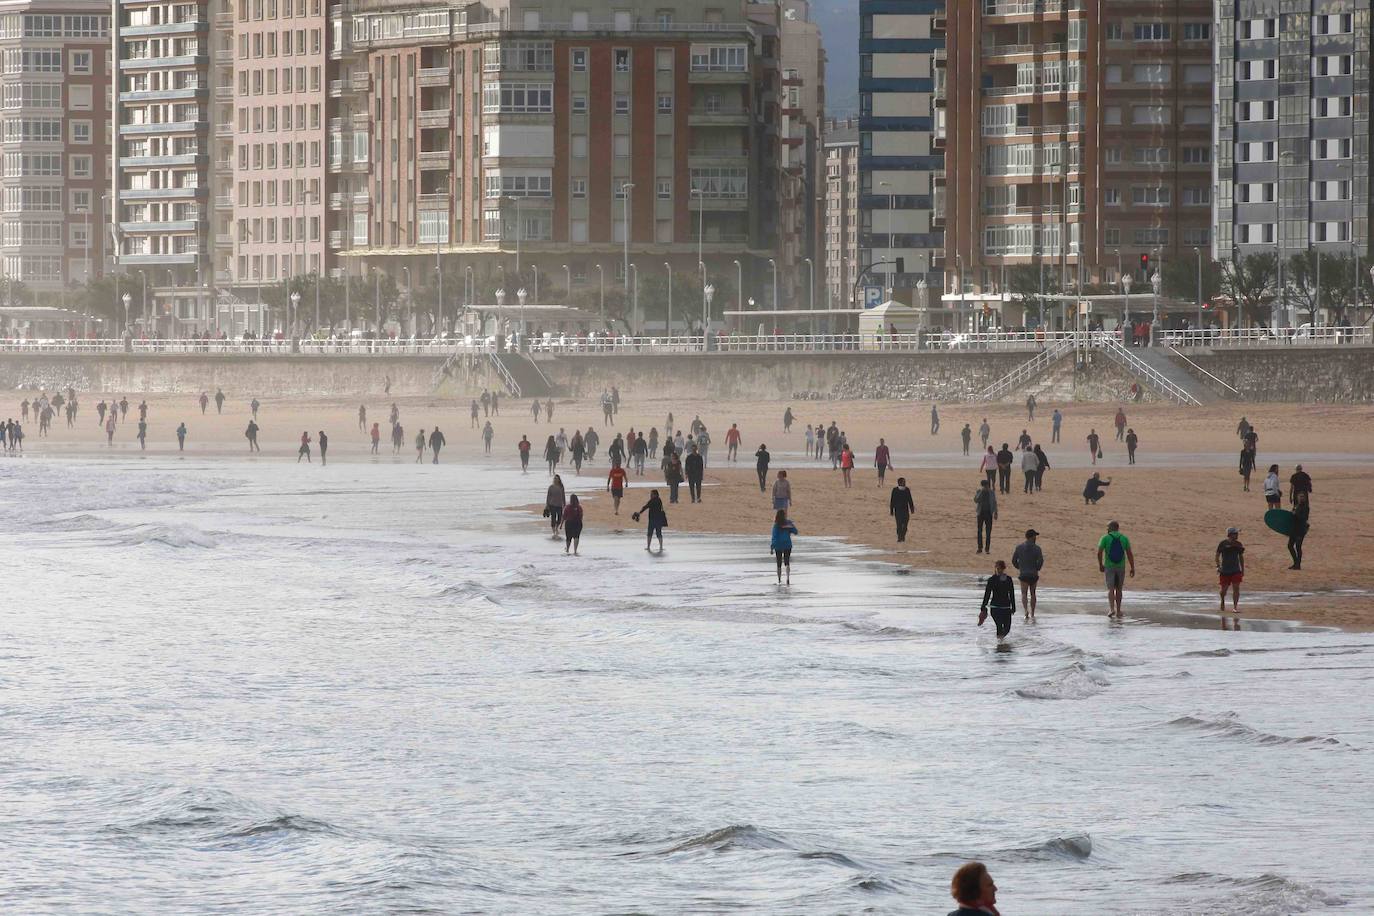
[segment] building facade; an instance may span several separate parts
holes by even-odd
[[[1277,250],[1284,258],[1310,247],[1330,253],[1369,255],[1370,161],[1371,18],[1369,0],[1260,3],[1245,1],[1218,5],[1216,24],[1216,236],[1212,254],[1221,259]]]
[[[823,207],[822,145],[825,120],[825,52],[819,27],[811,21],[810,0],[782,0],[781,11],[782,96],[781,101],[781,217],[779,248],[781,262],[794,268],[786,273],[791,281],[781,295],[784,305],[807,309],[824,298],[822,223]]]
[[[859,184],[858,119],[841,120],[827,123],[824,138],[825,197],[824,204],[824,270],[827,302],[830,307],[844,307],[851,303],[856,276],[858,257],[858,190]]]
[[[54,292],[102,274],[107,253],[102,228],[106,220],[108,94],[110,58],[108,41],[110,18],[107,3],[30,1],[5,4],[0,10],[0,43],[5,67],[0,77],[3,130],[0,136],[4,154],[3,232],[0,236],[4,276],[37,291]]]
[[[1164,4],[1086,5],[1074,0],[999,0],[953,10],[947,24],[937,131],[947,161],[939,203],[945,231],[946,293],[1004,294],[1008,269],[1025,265],[1039,266],[1052,285],[1072,289],[1091,284],[1116,284],[1121,272],[1134,269],[1142,287],[1159,263],[1208,246],[1211,208],[1211,8],[1204,0],[1172,0]],[[957,323],[973,319],[952,314]]]
[[[934,222],[935,179],[944,167],[944,158],[934,146],[935,70],[938,55],[942,53],[945,10],[944,0],[860,0],[859,221],[859,272],[875,264],[873,285],[892,287],[894,296],[909,303],[922,279],[938,289],[943,248],[941,230]]]

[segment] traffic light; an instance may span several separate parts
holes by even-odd
[[[1140,267],[1143,275],[1147,278],[1149,277],[1150,256],[1147,252],[1140,255]]]

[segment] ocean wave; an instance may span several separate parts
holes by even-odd
[[[1260,731],[1238,721],[1234,712],[1228,712],[1217,718],[1212,719],[1189,716],[1183,716],[1169,721],[1166,726],[1211,736],[1232,739],[1259,746],[1303,746],[1353,749],[1349,745],[1331,736],[1285,736]]]
[[[792,849],[796,848],[782,837],[765,829],[746,824],[729,826],[687,838],[664,850],[659,854],[666,855],[699,851],[726,852],[735,850]]]
[[[1047,700],[1062,700],[1085,699],[1100,693],[1111,684],[1111,679],[1093,663],[1080,661],[1061,669],[1045,680],[1038,683],[1015,689],[1013,694],[1026,699]]]
[[[179,549],[191,548],[211,549],[217,547],[217,540],[209,533],[188,525],[140,525],[129,529],[115,538],[116,543],[125,546],[141,546],[151,544],[158,544]]]
[[[1170,878],[1167,883],[1187,885],[1193,888],[1198,898],[1189,912],[1204,916],[1285,916],[1322,907],[1342,907],[1347,901],[1311,885],[1304,884],[1273,873],[1266,873],[1251,877],[1240,878],[1204,872],[1178,874]],[[1208,901],[1209,891],[1215,891],[1217,899]]]
[[[1004,861],[1044,861],[1061,860],[1084,861],[1093,855],[1093,841],[1088,833],[1078,833],[1053,838],[1034,845],[1005,850],[995,854],[998,859]]]
[[[282,838],[295,835],[340,833],[339,829],[324,821],[297,814],[267,810],[226,791],[197,787],[180,789],[163,789],[142,797],[120,799],[119,806],[136,808],[136,814],[127,821],[106,825],[105,832],[142,841],[155,835],[191,833],[193,842],[205,844],[232,844],[243,840],[259,838]]]

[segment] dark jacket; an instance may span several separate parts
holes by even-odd
[[[991,487],[981,488],[975,492],[974,499],[977,515],[984,517],[994,517],[997,513],[997,504],[996,495]]]
[[[689,480],[701,480],[704,475],[704,461],[702,457],[699,453],[691,453],[686,458],[684,463],[686,475]]]
[[[766,449],[761,449],[756,452],[756,468],[759,470],[767,470],[769,466],[771,456]]]
[[[990,576],[987,580],[982,603],[983,608],[1007,609],[1016,610],[1014,581],[1006,574]]]
[[[1039,545],[1027,540],[1018,545],[1013,552],[1011,563],[1020,573],[1028,575],[1039,573],[1043,566],[1043,552]]]
[[[652,495],[649,500],[640,510],[641,515],[647,514],[647,524],[651,527],[665,527],[667,523],[667,518],[661,498],[657,495]]]
[[[894,487],[891,492],[890,499],[890,515],[902,518],[908,518],[914,511],[914,501],[910,489],[903,487]]]
[[[1009,449],[1003,448],[996,453],[997,462],[999,467],[1010,468],[1014,461],[1014,454]]]

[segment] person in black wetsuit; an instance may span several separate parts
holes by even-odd
[[[1301,491],[1295,497],[1294,506],[1292,510],[1293,518],[1288,540],[1288,549],[1293,562],[1289,569],[1294,570],[1300,570],[1303,556],[1303,542],[1308,532],[1310,511],[1308,492]]]
[[[913,495],[906,485],[906,481],[903,477],[897,479],[897,486],[892,489],[890,497],[890,515],[895,518],[897,542],[905,542],[911,514],[915,511]]]
[[[995,623],[999,640],[1005,638],[1010,632],[1012,620],[1016,610],[1014,581],[1006,573],[1006,563],[999,559],[995,564],[995,574],[987,579],[978,622],[979,627],[984,624],[990,612]]]

